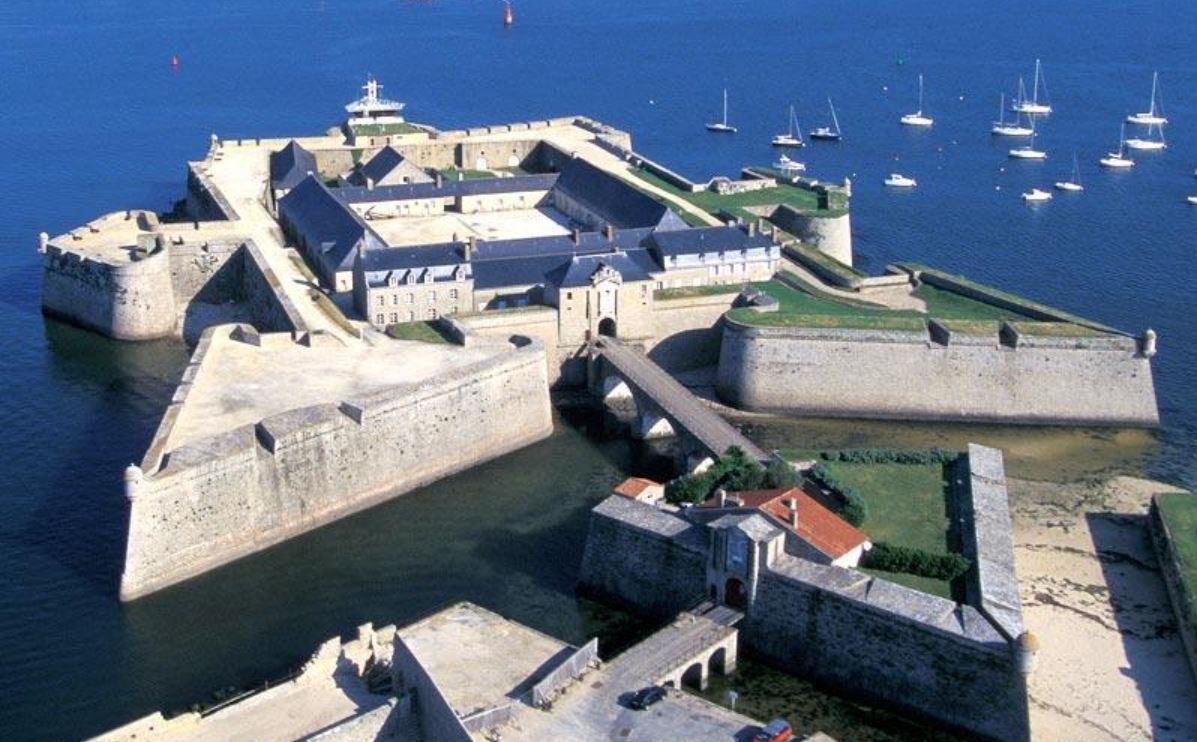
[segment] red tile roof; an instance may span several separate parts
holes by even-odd
[[[868,540],[867,536],[797,487],[785,490],[778,489],[729,492],[727,496],[737,498],[741,504],[735,505],[729,502],[724,508],[752,508],[771,516],[773,520],[795,534],[804,541],[834,560],[853,550]],[[796,501],[798,516],[797,528],[791,527],[790,510],[786,501],[792,498]],[[698,508],[720,508],[717,495],[701,503]]]
[[[614,493],[632,499],[636,499],[647,489],[654,487],[661,487],[662,485],[652,480],[636,477],[631,477],[626,479],[612,490]]]

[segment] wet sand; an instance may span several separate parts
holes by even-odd
[[[1176,489],[1158,482],[1121,476],[1109,480],[1061,484],[1012,479],[1009,483],[1015,532],[1015,550],[1026,624],[1041,640],[1038,665],[1029,680],[1028,690],[1032,736],[1038,740],[1082,740],[1091,741],[1144,739],[1181,740],[1197,738],[1197,688],[1186,664],[1175,620],[1149,538],[1146,513],[1152,493]]]

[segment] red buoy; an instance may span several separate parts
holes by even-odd
[[[503,25],[507,27],[511,26],[514,20],[512,8],[509,0],[505,0],[503,20]]]

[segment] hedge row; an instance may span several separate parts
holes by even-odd
[[[820,462],[815,465],[809,472],[809,476],[825,489],[830,490],[840,503],[839,513],[842,518],[854,526],[859,527],[864,523],[868,515],[867,506],[863,497],[854,487],[845,483],[833,474],[826,465]]]
[[[731,447],[711,467],[701,474],[684,475],[667,483],[665,490],[666,501],[673,503],[699,503],[714,495],[716,490],[739,491],[766,489],[786,489],[799,485],[799,476],[790,464],[778,458],[773,459],[766,468],[750,458],[739,447]]]
[[[912,547],[878,542],[866,553],[862,566],[882,571],[910,574],[941,580],[950,581],[968,571],[971,566],[971,561],[959,554],[936,554]]]
[[[950,463],[958,458],[960,452],[949,449],[936,448],[922,449],[875,448],[825,450],[818,455],[822,460],[859,464],[881,464],[885,463],[917,465],[928,464],[945,464]]]

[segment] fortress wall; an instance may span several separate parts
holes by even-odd
[[[237,221],[239,216],[233,207],[203,171],[206,166],[204,162],[188,162],[186,201],[188,213],[195,219],[201,221]]]
[[[256,328],[263,332],[285,332],[298,333],[307,332],[309,328],[290,298],[283,289],[280,280],[270,267],[255,242],[249,240],[244,243],[242,250],[242,277],[239,296],[247,306]]]
[[[653,317],[655,342],[647,349],[649,358],[668,371],[680,371],[714,365],[718,362],[723,326],[722,317],[732,306],[739,293],[738,286],[728,293],[702,296],[655,300]]]
[[[47,245],[43,260],[42,310],[46,314],[121,340],[145,340],[173,336],[176,332],[176,306],[171,283],[170,261],[166,252],[161,250],[135,261],[116,263],[102,262],[52,244]]]
[[[171,282],[178,307],[184,308],[194,300],[210,303],[221,303],[240,294],[243,273],[242,258],[239,254],[242,244],[241,240],[213,241],[187,241],[169,244],[166,248],[170,260]]]
[[[1025,684],[1011,648],[985,618],[973,608],[840,568],[814,564],[786,555],[761,572],[754,604],[741,626],[741,639],[754,655],[784,669],[839,687],[851,694],[938,721],[979,736],[1005,740],[1028,738]]]
[[[977,607],[1009,641],[1017,640],[1024,630],[1021,602],[1014,560],[1014,547],[1003,456],[1001,450],[969,443],[967,455],[956,461],[954,478],[959,478],[961,486],[957,487],[960,513],[963,553],[973,564],[965,579],[967,603]]]
[[[705,541],[702,527],[695,527],[675,516],[613,494],[592,511],[579,579],[580,589],[638,613],[663,620],[673,618],[679,612],[693,607],[705,596]]]
[[[1137,354],[1137,343],[1131,338],[1103,336],[1093,338],[1020,336],[1017,349],[1001,345],[996,337],[954,336],[946,346],[932,343],[925,332],[785,327],[753,327],[726,319],[716,384],[721,398],[741,408],[817,416],[1010,422],[1033,424],[1083,424],[1157,426],[1159,421],[1149,359]]]
[[[160,471],[134,475],[126,485],[131,504],[129,536],[121,592],[123,601],[139,597],[268,547],[293,536],[549,436],[553,429],[542,345],[533,343],[420,384],[399,386],[367,398],[297,409],[169,451]]]
[[[558,317],[556,309],[545,307],[534,308],[529,307],[501,310],[488,310],[482,313],[456,317],[457,321],[471,332],[481,336],[507,339],[517,335],[539,340],[546,349],[547,377],[550,385],[556,385],[562,376],[562,366],[577,348],[559,348]]]
[[[782,205],[776,209],[771,217],[772,221],[784,230],[796,236],[805,243],[812,244],[821,251],[848,266],[853,265],[853,249],[851,233],[851,218],[849,212],[839,216],[814,216],[802,213],[787,205]]]

